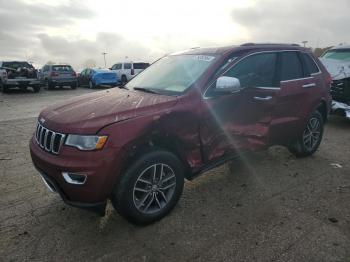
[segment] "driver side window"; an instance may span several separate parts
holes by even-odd
[[[251,55],[238,62],[237,64],[227,71],[224,75],[225,76],[238,78],[240,82],[241,88],[250,87],[278,87],[278,80],[276,76],[276,70],[277,54],[273,52],[266,53],[260,53]]]

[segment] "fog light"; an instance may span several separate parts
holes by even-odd
[[[73,173],[67,172],[62,172],[62,175],[66,182],[70,184],[81,185],[85,183],[87,178],[86,175]]]

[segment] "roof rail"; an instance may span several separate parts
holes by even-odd
[[[267,45],[283,45],[296,46],[300,46],[299,44],[293,43],[245,43],[240,46],[252,46]]]

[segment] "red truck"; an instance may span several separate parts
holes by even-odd
[[[162,218],[175,206],[181,195],[185,179],[190,180],[202,173],[227,161],[246,151],[262,150],[274,145],[285,145],[297,158],[312,155],[321,143],[323,130],[331,106],[330,87],[331,79],[324,67],[309,51],[296,45],[274,44],[244,44],[239,46],[205,49],[192,49],[185,52],[169,55],[156,62],[120,89],[106,90],[85,95],[48,107],[39,114],[36,130],[29,145],[33,162],[49,189],[59,193],[65,202],[74,206],[93,209],[103,214],[108,198],[118,212],[131,222],[139,224],[151,223]]]

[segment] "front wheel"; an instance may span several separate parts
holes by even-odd
[[[178,201],[182,193],[184,182],[184,169],[182,163],[176,156],[169,152],[160,150],[150,152],[134,161],[122,176],[119,182],[112,193],[111,201],[116,210],[125,218],[129,221],[136,224],[149,224],[161,219],[169,213],[174,207]]]
[[[316,110],[311,116],[308,121],[306,126],[302,134],[292,145],[288,147],[289,151],[297,157],[304,157],[312,155],[318,148],[322,140],[324,123],[322,115]]]

